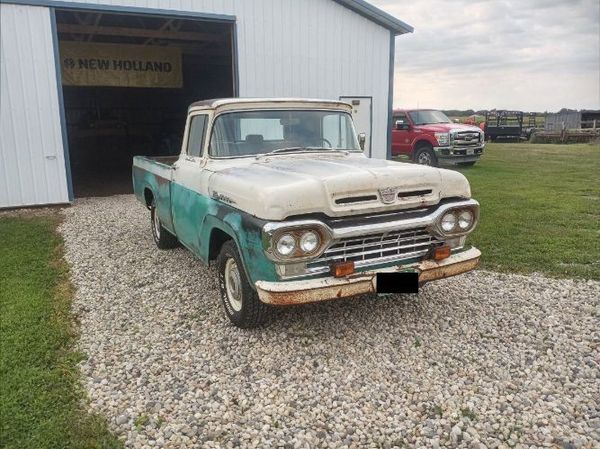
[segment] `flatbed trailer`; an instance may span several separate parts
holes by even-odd
[[[485,119],[485,125],[484,129],[485,135],[488,140],[494,141],[498,139],[521,139],[523,132],[523,117],[524,115],[522,111],[495,110],[486,112]]]

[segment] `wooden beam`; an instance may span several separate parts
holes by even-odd
[[[99,23],[101,19],[102,15],[101,13],[98,13],[94,22],[93,26],[94,30],[97,29]],[[89,35],[87,41],[90,42],[91,42],[93,38],[95,33]]]
[[[57,32],[77,34],[92,34],[108,36],[121,36],[147,38],[182,40],[192,40],[216,42],[220,42],[225,39],[225,35],[195,32],[178,32],[163,30],[153,30],[136,28],[118,27],[100,26],[95,28],[87,25],[65,24],[57,24]]]
[[[171,45],[166,45],[166,47],[176,47],[181,49],[182,53],[186,54],[190,54],[208,56],[228,56],[229,52],[224,48],[213,48],[201,47],[197,45],[189,44],[177,44],[175,43]]]
[[[165,22],[159,29],[159,31],[163,31],[167,29],[171,29],[171,25],[174,19],[169,19],[165,21]],[[145,45],[143,46],[150,44],[153,40],[153,38],[149,38],[141,45]]]

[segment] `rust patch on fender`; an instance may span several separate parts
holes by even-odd
[[[434,261],[431,260],[423,261],[418,268],[421,271],[419,277],[419,282],[424,282],[439,279],[455,276],[472,270],[478,266],[480,258],[478,256],[477,258],[441,266]]]
[[[259,290],[259,296],[261,301],[272,305],[281,306],[305,304],[325,301],[354,296],[366,293],[371,293],[376,291],[370,277],[369,279],[357,282],[349,282],[341,286],[337,285],[333,285],[303,290],[273,291]]]

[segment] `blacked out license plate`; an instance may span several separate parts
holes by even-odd
[[[418,293],[418,272],[395,272],[393,273],[376,273],[376,290],[378,294],[391,293]]]

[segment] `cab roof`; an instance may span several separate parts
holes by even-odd
[[[407,112],[426,111],[441,111],[440,109],[426,108],[396,108],[398,109],[394,109],[393,112]]]
[[[233,109],[238,108],[243,109],[256,108],[283,107],[287,106],[294,107],[321,108],[351,110],[352,106],[347,103],[335,100],[298,98],[217,98],[198,101],[193,103],[189,106],[189,110],[196,109]]]

